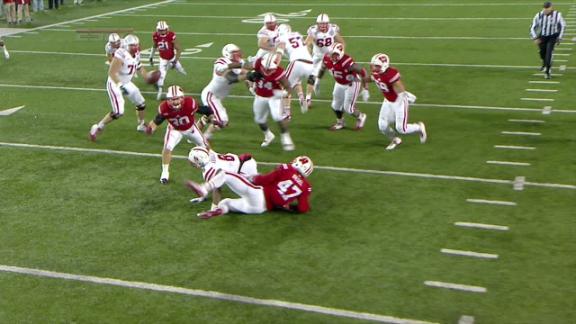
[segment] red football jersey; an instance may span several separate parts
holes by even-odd
[[[268,75],[264,75],[262,64],[262,60],[260,57],[254,64],[254,70],[261,73],[265,76],[256,82],[256,89],[255,91],[258,96],[265,97],[273,97],[274,95],[273,91],[283,89],[279,81],[285,76],[284,69],[279,66],[272,74]]]
[[[268,210],[284,208],[291,203],[298,200],[298,212],[303,213],[308,212],[310,208],[308,200],[312,190],[311,186],[305,177],[289,164],[282,164],[269,174],[255,176],[252,183],[263,187]]]
[[[193,126],[195,121],[194,117],[194,113],[198,110],[198,106],[195,100],[191,97],[185,96],[182,104],[180,109],[175,109],[171,106],[167,100],[161,103],[158,110],[160,115],[166,119],[176,129],[181,131],[185,131],[189,129]]]
[[[161,35],[157,32],[153,32],[153,41],[154,45],[158,48],[160,57],[163,59],[170,60],[175,56],[174,46],[174,42],[176,38],[175,32],[169,31],[165,35]]]
[[[326,68],[330,70],[336,82],[341,83],[339,84],[347,85],[354,81],[360,80],[358,73],[351,70],[351,66],[355,63],[352,57],[351,57],[346,54],[344,54],[342,58],[336,63],[332,61],[329,55],[324,55],[323,62]]]
[[[388,101],[392,102],[396,101],[398,95],[393,87],[393,83],[397,82],[400,78],[400,72],[394,68],[390,67],[383,73],[372,73],[371,77],[372,79]]]

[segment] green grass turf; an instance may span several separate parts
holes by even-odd
[[[528,188],[522,192],[513,191],[511,185],[341,172],[318,168],[310,179],[314,185],[311,214],[305,215],[268,214],[260,216],[230,215],[204,222],[194,216],[208,205],[189,206],[190,193],[181,184],[187,179],[199,180],[201,176],[182,159],[173,160],[171,185],[159,185],[160,158],[0,146],[0,202],[0,264],[209,290],[266,299],[273,299],[452,324],[463,314],[473,315],[480,323],[568,323],[575,315],[574,236],[575,189]],[[258,148],[262,135],[252,121],[251,99],[232,97],[225,100],[231,119],[231,127],[215,135],[214,146],[218,152],[252,152],[258,161],[283,163],[298,154],[309,154],[317,165],[511,180],[520,175],[533,182],[576,184],[576,138],[573,128],[576,114],[483,110],[425,106],[432,104],[542,108],[546,104],[520,101],[520,97],[532,97],[523,89],[546,87],[527,84],[539,63],[531,41],[380,39],[349,38],[347,51],[364,63],[376,52],[385,50],[398,65],[408,89],[420,97],[410,113],[410,120],[427,122],[431,141],[421,146],[416,136],[406,136],[399,150],[385,153],[386,140],[375,127],[381,95],[372,87],[372,103],[357,105],[370,116],[365,131],[328,132],[334,117],[327,101],[317,101],[309,114],[301,115],[295,106],[291,131],[298,150],[284,153],[277,142],[265,150]],[[102,40],[79,39],[74,28],[135,28],[146,49],[156,20],[166,15],[231,16],[254,17],[264,11],[293,12],[312,8],[308,18],[294,20],[293,27],[303,33],[324,8],[333,17],[522,17],[526,20],[436,22],[417,20],[383,20],[376,24],[358,20],[336,20],[345,35],[524,37],[538,5],[503,6],[504,10],[479,6],[332,7],[308,6],[303,1],[301,6],[227,6],[174,4],[136,13],[155,17],[116,16],[57,31],[50,30],[7,40],[13,56],[9,62],[0,61],[0,84],[20,85],[17,89],[0,85],[0,109],[26,104],[26,108],[9,117],[0,117],[0,142],[161,153],[163,129],[150,138],[134,132],[135,118],[128,104],[125,117],[107,127],[97,143],[87,142],[87,129],[110,109],[104,86],[106,75]],[[82,322],[347,323],[351,320],[316,314],[154,292],[0,273],[0,322]],[[255,36],[178,35],[185,49],[213,41],[215,45],[183,60],[189,77],[170,72],[166,83],[180,83],[188,92],[199,93],[211,77],[212,61],[225,43],[236,42],[248,56],[255,53]],[[166,18],[176,32],[235,33],[254,34],[260,25],[241,24],[240,19]],[[38,15],[32,27],[151,3],[149,1],[92,2],[81,8],[68,7]],[[574,110],[573,70],[558,78],[558,94],[537,95],[557,99],[551,104],[555,109]],[[425,287],[425,279],[483,286],[489,290],[483,295]],[[441,247],[499,254],[499,260],[484,260],[442,255]],[[456,220],[511,226],[509,232],[484,231],[454,227]],[[467,197],[518,202],[516,207],[467,204]],[[417,66],[408,63],[531,66],[535,68]],[[506,160],[532,163],[529,167],[492,166],[486,160]],[[505,151],[493,149],[493,145],[523,145],[536,147],[536,151]],[[501,136],[502,130],[541,132],[541,137]],[[320,99],[329,100],[333,82],[328,75],[323,81]],[[544,119],[546,124],[530,125],[509,123],[507,119]],[[146,93],[149,120],[157,104],[152,93]],[[174,153],[185,156],[190,146],[182,142]],[[91,56],[60,55],[40,52],[95,53]],[[233,95],[249,95],[242,86],[235,87]],[[86,89],[42,89],[29,86],[48,86]],[[137,79],[142,91],[154,91]],[[557,5],[565,13],[569,5]],[[263,173],[272,167],[260,165]],[[453,4],[473,2],[439,1]]]

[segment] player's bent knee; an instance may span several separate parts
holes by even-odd
[[[137,105],[136,108],[137,111],[144,111],[146,107],[146,105],[144,104],[139,104],[141,105]]]
[[[111,112],[110,115],[110,117],[114,120],[118,119],[123,116],[123,113],[119,113]]]

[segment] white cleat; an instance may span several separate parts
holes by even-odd
[[[136,129],[139,132],[146,132],[146,125],[144,124],[139,124]]]
[[[308,107],[307,100],[304,98],[300,98],[299,100],[301,111],[302,113],[306,113],[308,111]]]
[[[98,127],[98,124],[93,124],[95,125],[92,125],[90,130],[89,135],[91,141],[95,142],[98,134],[103,131],[102,130],[102,129]]]
[[[419,125],[421,129],[420,132],[420,142],[423,143],[421,144],[426,143],[427,139],[427,133],[425,125],[423,122],[418,122]]]
[[[294,151],[295,149],[295,145],[293,144],[283,144],[283,150],[286,151]]]
[[[261,142],[261,147],[268,147],[275,138],[275,135],[271,132],[270,132],[266,134],[264,139],[262,143]]]
[[[161,174],[160,181],[161,184],[168,184],[169,180],[169,172],[164,172],[164,170]]]
[[[386,148],[386,150],[390,151],[395,149],[396,147],[402,143],[402,142],[401,138],[397,137],[394,137],[391,142]]]
[[[359,117],[357,119],[355,130],[361,130],[364,126],[366,121],[367,115],[364,113],[360,113]]]

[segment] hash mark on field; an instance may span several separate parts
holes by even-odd
[[[540,84],[558,84],[561,82],[557,81],[529,81],[529,83]]]
[[[495,148],[503,149],[507,149],[524,150],[533,150],[537,149],[535,147],[525,146],[521,146],[503,145],[494,145]]]
[[[521,98],[521,100],[528,101],[555,101],[555,99],[543,98],[528,98],[525,97]]]
[[[474,324],[475,319],[474,318],[473,316],[466,315],[462,315],[459,320],[458,323],[459,324]]]
[[[558,56],[571,56],[571,54],[567,53],[554,53],[551,55]]]
[[[50,278],[60,279],[84,282],[102,285],[149,290],[158,292],[179,294],[184,295],[236,302],[248,304],[282,308],[307,312],[317,313],[334,316],[388,323],[394,323],[431,324],[431,322],[400,318],[383,315],[345,310],[320,306],[289,302],[271,299],[262,299],[239,295],[230,294],[213,291],[194,289],[135,281],[128,281],[103,277],[71,274],[30,268],[2,265],[0,265],[0,271],[14,273]]]
[[[532,92],[558,92],[558,90],[554,89],[525,89],[525,91]]]
[[[467,285],[458,284],[450,283],[435,281],[425,281],[424,284],[430,287],[443,288],[454,290],[457,290],[470,292],[483,293],[487,292],[487,289],[483,287]]]
[[[466,201],[471,203],[488,204],[495,205],[512,206],[516,206],[517,204],[516,202],[502,201],[491,200],[477,199],[466,199]]]
[[[535,73],[531,75],[536,76],[544,77],[544,74],[542,73]],[[552,73],[549,75],[554,76],[563,76],[563,74],[556,74]]]
[[[508,231],[510,227],[506,226],[487,224],[478,223],[462,222],[455,222],[454,225],[457,226],[471,228],[476,228],[490,230]]]
[[[511,122],[528,123],[544,123],[546,122],[542,120],[538,120],[522,119],[509,119],[507,120]]]
[[[470,251],[457,250],[451,249],[441,248],[441,253],[452,255],[463,256],[479,258],[490,259],[498,259],[498,255],[496,254],[482,253]]]
[[[542,133],[532,132],[524,132],[506,131],[502,131],[501,134],[506,135],[511,135],[528,136],[540,136],[541,134]]]
[[[517,166],[530,166],[530,163],[520,162],[502,161],[501,161],[490,160],[485,162],[488,164],[504,165]]]

